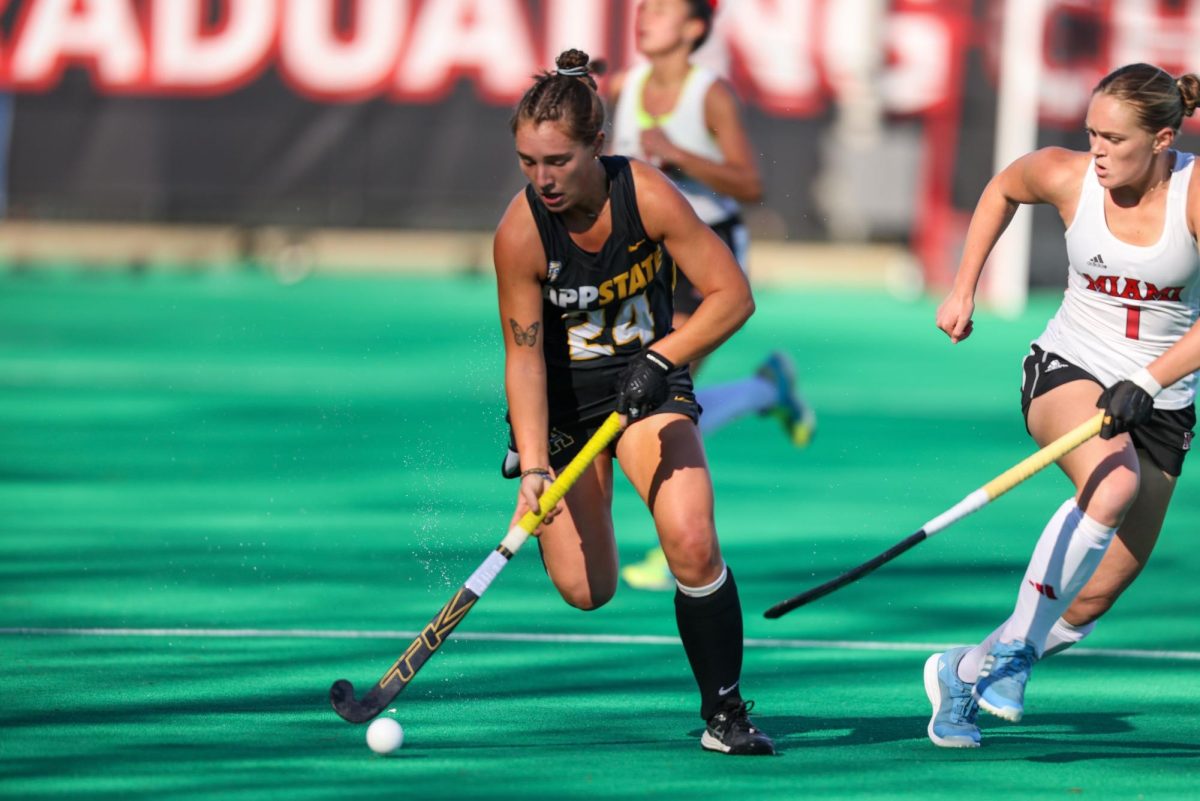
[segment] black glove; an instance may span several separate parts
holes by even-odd
[[[1105,410],[1105,418],[1098,436],[1106,440],[1130,430],[1149,421],[1153,410],[1153,397],[1145,390],[1133,381],[1125,379],[1104,390],[1097,403],[1097,407]]]
[[[618,380],[618,386],[616,411],[634,420],[644,417],[663,403],[668,398],[668,375],[675,367],[670,361],[654,351],[646,349],[634,357]]]

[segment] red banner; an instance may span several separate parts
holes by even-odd
[[[9,191],[14,215],[326,225],[488,227],[518,181],[505,131],[508,109],[561,49],[579,47],[621,69],[636,59],[632,37],[637,0],[0,0],[0,88],[16,93]],[[746,104],[751,137],[763,154],[767,200],[751,223],[776,235],[809,240],[848,230],[876,239],[910,239],[934,281],[951,271],[966,215],[991,171],[1001,0],[729,0],[721,3],[714,40],[697,55],[730,76]],[[1046,0],[1039,104],[1044,142],[1082,148],[1081,122],[1095,81],[1115,65],[1145,59],[1177,72],[1200,66],[1200,0]],[[844,198],[834,210],[821,186],[862,184],[864,172],[874,186],[868,197]],[[835,215],[857,214],[863,219],[840,226]]]
[[[546,67],[561,48],[578,47],[620,66],[632,61],[633,0],[210,0],[15,0],[0,48],[0,86],[20,92],[48,92],[60,84],[67,69],[82,69],[100,94],[154,96],[221,96],[237,91],[274,69],[300,97],[334,103],[380,98],[399,103],[436,103],[461,81],[468,82],[486,103],[507,106],[519,99],[534,72]],[[749,101],[779,116],[812,116],[828,103],[845,48],[834,43],[849,32],[831,0],[739,0],[723,5],[720,24],[730,70]],[[879,25],[880,42],[863,44],[888,50],[883,77],[888,112],[917,114],[946,101],[952,49],[943,7],[953,3],[899,3]]]

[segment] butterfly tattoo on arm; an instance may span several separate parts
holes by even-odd
[[[524,345],[535,346],[537,342],[537,336],[540,326],[540,322],[535,322],[527,328],[523,328],[515,319],[510,318],[509,322],[513,332],[515,344],[519,346]]]

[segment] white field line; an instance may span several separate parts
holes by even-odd
[[[315,639],[382,639],[411,640],[421,632],[410,630],[341,630],[236,628],[114,628],[0,627],[0,636],[148,637]],[[464,640],[503,642],[603,644],[644,646],[679,646],[679,638],[670,636],[595,634],[487,633],[453,633],[452,638]],[[956,643],[936,643],[770,638],[750,638],[745,640],[745,647],[771,649],[822,649],[860,651],[934,652],[953,647]],[[1093,656],[1136,659],[1200,661],[1200,651],[1190,651],[1087,648],[1073,648],[1065,653],[1074,656]]]

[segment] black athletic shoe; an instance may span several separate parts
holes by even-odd
[[[755,703],[740,701],[724,708],[711,718],[701,738],[701,744],[704,749],[735,755],[775,755],[775,749],[772,739],[754,726],[747,715]]]

